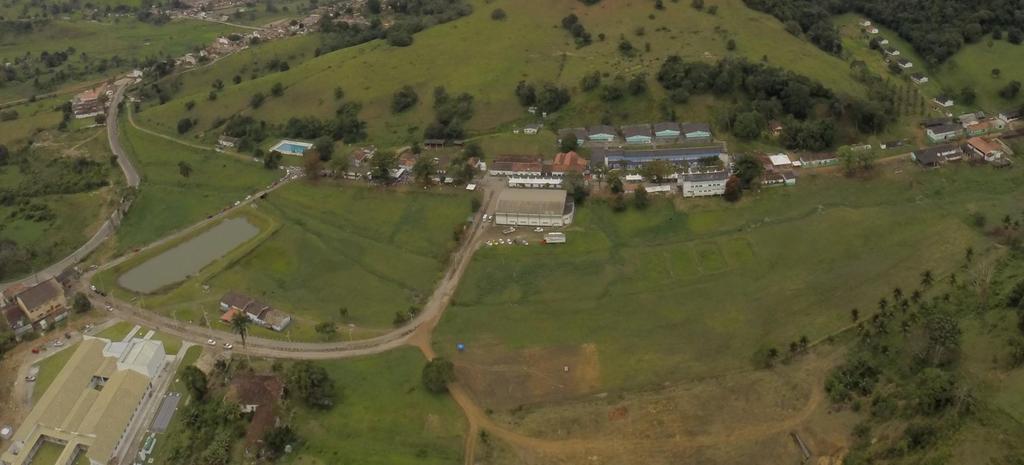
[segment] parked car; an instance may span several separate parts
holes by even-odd
[[[229,350],[233,349],[233,345],[229,343],[224,343],[223,348]]]
[[[216,346],[216,341],[212,339],[208,339],[207,342],[208,345],[212,346]]]
[[[27,376],[25,379],[26,382],[35,382],[37,378],[36,376]]]

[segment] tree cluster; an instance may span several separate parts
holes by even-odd
[[[538,110],[544,113],[552,113],[559,110],[571,101],[571,96],[569,91],[566,87],[561,87],[549,82],[541,83],[538,91],[536,85],[521,80],[517,85],[515,92],[520,104],[525,107],[536,106]]]
[[[435,113],[435,121],[425,129],[425,137],[429,139],[456,140],[465,137],[465,130],[464,125],[474,116],[474,97],[467,93],[462,93],[455,96],[449,95],[447,91],[442,85],[434,89],[434,101],[433,106]]]

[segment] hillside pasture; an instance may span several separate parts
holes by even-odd
[[[647,73],[650,90],[646,95],[626,98],[612,105],[607,117],[616,122],[643,122],[663,119],[657,104],[665,95],[653,79],[664,57],[677,53],[688,59],[715,61],[731,54],[788,68],[818,80],[842,94],[863,95],[863,88],[850,77],[844,62],[785,32],[782,25],[772,17],[747,9],[740,0],[721,1],[716,15],[697,11],[683,3],[667,3],[664,11],[618,2],[605,2],[588,7],[571,0],[544,1],[490,2],[478,0],[471,16],[418,33],[411,47],[398,48],[376,41],[293,63],[289,71],[264,76],[226,87],[215,102],[205,101],[214,76],[230,78],[255,57],[267,53],[257,47],[206,71],[180,76],[183,90],[169,103],[149,109],[139,118],[147,125],[162,132],[172,133],[184,101],[195,100],[201,120],[207,122],[241,112],[278,124],[294,116],[330,117],[338,106],[332,91],[338,85],[345,90],[345,99],[363,103],[361,118],[368,122],[370,139],[379,145],[397,146],[419,139],[425,126],[432,120],[431,98],[433,87],[444,85],[451,93],[468,92],[475,96],[476,116],[469,122],[469,130],[483,134],[501,125],[529,121],[529,114],[519,105],[513,91],[519,80],[554,82],[575,89],[583,75],[595,70],[613,75]],[[596,95],[576,92],[570,108],[550,117],[561,126],[598,124],[605,112]],[[577,49],[569,33],[558,26],[563,16],[575,12],[594,39],[593,45]],[[403,114],[391,115],[390,106],[392,93],[407,83],[420,95],[420,104]],[[285,97],[268,99],[257,111],[247,107],[251,96],[257,92],[266,93],[276,81],[285,85]],[[281,41],[303,45],[290,53],[307,57],[315,44],[305,37]],[[617,50],[620,34],[631,41],[638,53],[625,58]],[[499,6],[508,13],[505,21],[490,20],[490,11]],[[288,45],[273,44],[267,49],[272,55],[287,53]],[[678,106],[678,117],[684,121],[692,117],[686,106]],[[736,51],[726,51],[727,40],[736,40]]]

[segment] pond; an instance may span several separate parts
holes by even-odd
[[[133,292],[150,293],[169,285],[183,281],[189,277],[197,274],[200,270],[258,234],[261,230],[243,218],[232,218],[224,221],[191,239],[164,252],[121,275],[118,279],[118,285]]]

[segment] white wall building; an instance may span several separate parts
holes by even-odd
[[[684,197],[695,197],[723,195],[725,192],[725,187],[730,174],[726,171],[719,171],[710,173],[702,173],[684,174],[680,176],[678,181]]]
[[[494,215],[496,225],[551,226],[559,227],[571,224],[575,211],[574,203],[565,190],[545,189],[507,189],[500,193]]]

